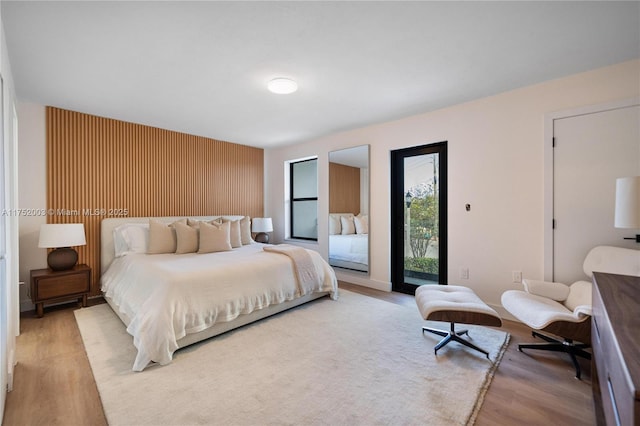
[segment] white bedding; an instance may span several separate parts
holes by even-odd
[[[154,255],[132,254],[115,259],[101,278],[102,290],[124,317],[130,319],[127,330],[133,337],[138,353],[133,366],[133,371],[141,371],[152,361],[162,364],[171,362],[173,354],[178,347],[177,341],[186,335],[204,330],[217,323],[231,321],[241,315],[276,304],[295,299],[309,293],[318,292],[330,292],[332,298],[337,299],[337,281],[333,271],[317,252],[309,250],[321,282],[300,288],[290,258],[281,254],[264,252],[262,244],[254,243],[231,251],[205,254],[158,254]]]
[[[346,235],[330,235],[329,248],[329,258],[332,260],[336,260],[363,264],[368,265],[368,234],[348,234]]]

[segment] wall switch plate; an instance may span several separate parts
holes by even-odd
[[[512,274],[512,279],[513,283],[521,283],[522,281],[522,272],[520,271],[513,271]]]
[[[460,268],[460,279],[469,279],[469,269],[467,268]]]

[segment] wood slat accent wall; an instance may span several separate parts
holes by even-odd
[[[355,167],[348,166],[329,162],[329,209],[330,213],[352,213],[356,215],[360,212],[360,169]]]
[[[88,264],[92,269],[92,295],[100,294],[100,221],[109,217],[121,217],[237,214],[262,218],[264,206],[264,151],[260,149],[167,130],[64,110],[52,107],[46,107],[47,181],[47,207],[53,214],[48,214],[48,223],[85,223],[87,245],[78,248],[79,262]]]

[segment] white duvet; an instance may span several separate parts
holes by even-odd
[[[131,254],[115,259],[101,279],[102,291],[110,298],[124,316],[130,320],[126,331],[133,336],[138,353],[133,366],[133,371],[141,371],[152,361],[162,364],[171,362],[173,354],[178,348],[177,341],[186,335],[204,330],[216,323],[231,321],[241,315],[315,292],[330,292],[333,299],[337,298],[337,281],[333,271],[317,252],[308,250],[319,275],[319,282],[300,288],[290,258],[282,254],[264,252],[262,244],[252,244],[226,252],[203,254],[161,254],[157,255]]]
[[[353,234],[339,235],[330,235],[329,250],[329,257],[332,259],[358,263],[368,265],[368,234]]]

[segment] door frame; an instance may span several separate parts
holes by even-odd
[[[544,115],[544,217],[543,228],[544,238],[543,249],[544,281],[553,281],[554,239],[553,229],[554,209],[553,201],[554,193],[554,177],[553,173],[554,167],[554,159],[553,155],[554,143],[554,121],[577,116],[591,114],[636,106],[640,106],[640,97],[634,97],[616,101],[549,113]]]
[[[416,285],[404,283],[404,207],[405,203],[404,196],[404,158],[437,153],[439,157],[439,164],[438,183],[440,188],[439,193],[439,247],[439,266],[438,277],[440,284],[447,284],[447,255],[448,251],[447,234],[447,194],[448,190],[447,175],[448,164],[447,157],[447,141],[433,143],[390,151],[391,170],[390,175],[391,179],[390,186],[390,218],[391,244],[390,249],[391,259],[391,273],[392,291],[396,291],[409,294],[415,294]]]

